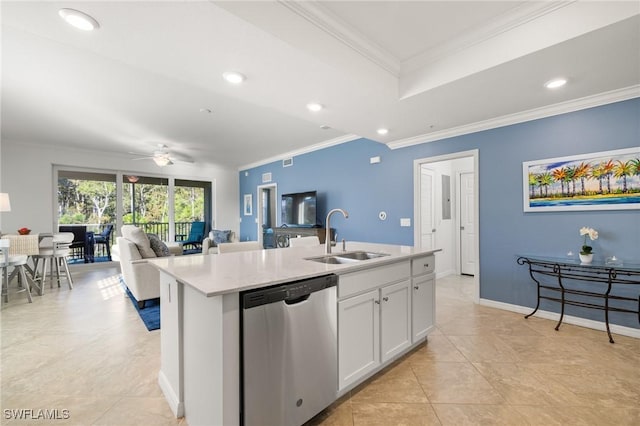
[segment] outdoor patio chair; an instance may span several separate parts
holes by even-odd
[[[105,245],[108,260],[111,261],[112,259],[111,255],[110,240],[110,236],[113,230],[114,224],[108,224],[101,233],[94,235],[94,253],[96,247],[101,244]]]
[[[181,241],[185,250],[188,245],[194,246],[195,249],[201,249],[201,245],[203,240],[205,236],[205,222],[198,221],[196,222],[192,222],[189,234],[185,240]]]

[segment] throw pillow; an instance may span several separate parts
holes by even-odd
[[[146,234],[149,239],[151,249],[152,249],[157,257],[165,257],[171,255],[168,246],[160,239],[158,235],[154,234]]]
[[[157,257],[155,253],[151,248],[149,239],[145,233],[139,228],[133,225],[123,225],[121,231],[123,237],[132,242],[137,246],[139,252],[142,258],[152,258]]]
[[[221,243],[225,243],[230,242],[230,240],[231,230],[212,230],[210,233],[210,238],[214,243],[216,246]]]

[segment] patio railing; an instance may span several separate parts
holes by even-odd
[[[146,233],[157,234],[162,241],[168,241],[169,237],[169,228],[170,224],[166,222],[150,222],[146,223],[134,223],[132,224],[140,228]],[[185,239],[190,233],[192,222],[175,222],[175,236],[178,241]],[[88,231],[94,232],[96,234],[100,234],[108,224],[103,224],[99,225],[93,224],[65,224],[63,225],[76,226],[86,226]],[[96,245],[94,255],[97,257],[106,256],[106,249],[104,245],[100,244],[101,245]],[[114,226],[114,231],[110,235],[108,243],[110,247],[115,243],[117,235]]]

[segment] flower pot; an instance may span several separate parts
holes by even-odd
[[[592,263],[593,258],[593,254],[579,254],[579,257],[582,264],[588,264]]]

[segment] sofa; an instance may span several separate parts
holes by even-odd
[[[218,244],[233,242],[237,242],[238,240],[234,231],[228,230],[213,230],[209,232],[208,237],[204,238],[202,245],[202,254],[218,254]]]
[[[142,309],[145,305],[145,300],[160,298],[159,271],[148,263],[146,259],[174,255],[182,255],[182,244],[172,244],[172,249],[165,243],[161,241],[154,235],[147,235],[141,229],[131,225],[124,225],[121,230],[122,236],[117,237],[117,257],[120,262],[123,280],[125,284],[138,302],[138,306]]]

